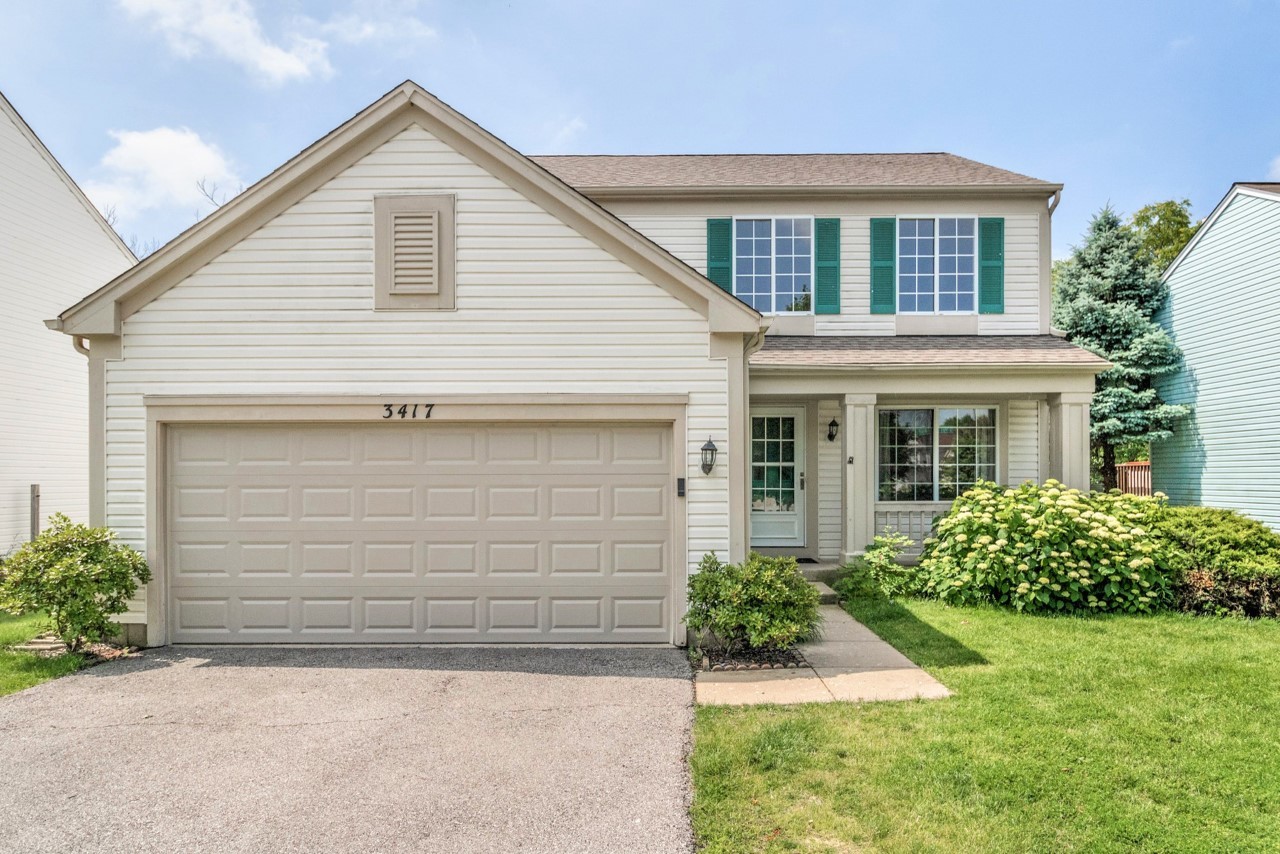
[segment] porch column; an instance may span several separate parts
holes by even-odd
[[[843,556],[846,561],[863,552],[872,539],[874,530],[875,467],[877,438],[875,418],[876,394],[849,394],[844,397],[844,422],[843,427],[846,476],[844,482],[844,543]]]
[[[1050,476],[1070,487],[1088,491],[1090,487],[1090,409],[1092,395],[1088,393],[1066,392],[1050,396],[1048,403],[1050,418]]]

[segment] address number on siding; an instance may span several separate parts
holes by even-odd
[[[416,419],[421,420],[430,418],[435,404],[417,403],[404,403],[399,405],[393,404],[383,404],[382,420],[397,418],[407,420]]]

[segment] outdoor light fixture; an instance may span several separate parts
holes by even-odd
[[[839,425],[836,419],[833,418],[828,425],[827,438],[829,442],[834,442],[838,435],[839,429]]]
[[[701,469],[704,474],[710,474],[713,469],[718,449],[710,437],[707,441],[701,448]]]

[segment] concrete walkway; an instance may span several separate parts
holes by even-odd
[[[701,705],[793,704],[815,702],[849,701],[853,702],[944,698],[951,695],[947,688],[836,605],[822,605],[823,637],[818,641],[800,646],[801,651],[809,666],[793,670],[771,671],[701,672],[696,676],[696,700]]]

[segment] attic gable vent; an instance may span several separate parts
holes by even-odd
[[[375,253],[375,308],[393,310],[446,310],[454,308],[454,198],[451,194],[377,196],[374,199]]]
[[[438,284],[436,276],[437,262],[437,250],[438,216],[434,211],[423,213],[401,213],[392,215],[393,231],[391,294],[438,294]]]

